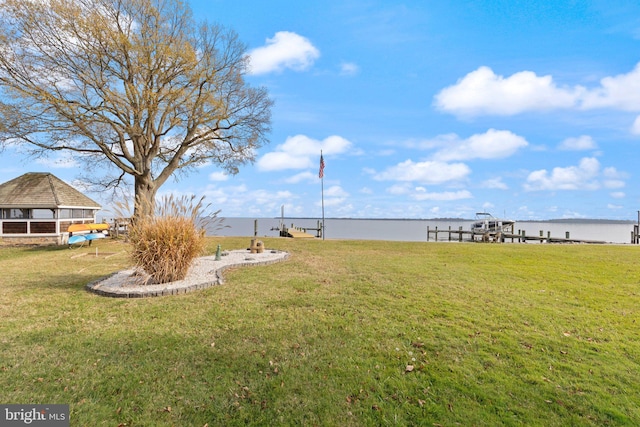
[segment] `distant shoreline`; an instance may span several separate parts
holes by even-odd
[[[516,223],[571,223],[576,224],[585,223],[618,224],[638,224],[637,220],[596,219],[585,218],[564,218],[556,219],[539,220],[531,219],[521,220],[515,219]],[[423,221],[446,222],[471,222],[475,221],[474,219],[458,218],[361,218],[339,217],[325,217],[325,220],[357,220],[380,221]],[[285,216],[284,220],[322,220],[318,217],[301,217]],[[281,217],[226,217],[229,218],[263,219],[281,219]]]
[[[288,227],[301,229],[312,235],[319,235],[318,227],[326,238],[409,241],[426,241],[430,230],[439,230],[441,234],[440,238],[450,240],[446,230],[469,229],[474,220],[454,218],[442,219],[427,219],[407,218],[403,219],[387,218],[325,218],[324,224],[320,224],[322,219],[305,217],[273,217],[269,218],[245,217],[220,217],[223,229],[214,231],[219,235],[251,235],[268,236],[277,233],[283,224]],[[528,232],[528,235],[550,235],[555,238],[571,238],[575,240],[600,241],[614,243],[630,243],[637,222],[632,221],[605,219],[556,219],[543,221],[524,220],[515,222],[514,232]]]

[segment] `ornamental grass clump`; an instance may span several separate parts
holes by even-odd
[[[194,196],[175,197],[171,195],[161,199],[156,208],[154,215],[135,217],[129,229],[129,238],[132,248],[132,257],[136,267],[143,270],[149,277],[148,284],[157,284],[181,280],[185,278],[193,261],[203,253],[205,246],[205,229],[201,218],[215,219],[218,212],[206,217],[202,215],[205,208],[202,197],[196,204]]]

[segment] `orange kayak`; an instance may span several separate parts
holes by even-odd
[[[101,231],[109,229],[109,224],[103,223],[88,223],[84,224],[71,224],[68,228],[68,232],[72,232],[93,231]]]

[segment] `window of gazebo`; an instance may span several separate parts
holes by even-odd
[[[4,208],[0,210],[0,218],[2,221],[2,234],[57,234],[61,232],[66,232],[69,226],[74,223],[90,222],[94,222],[97,210],[93,209],[77,208]]]

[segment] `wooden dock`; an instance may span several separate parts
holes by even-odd
[[[298,238],[315,238],[315,236],[304,231],[299,231],[288,228],[286,232],[287,236],[285,237]]]
[[[517,243],[525,243],[528,241],[536,241],[540,243],[567,243],[576,244],[580,243],[587,244],[605,244],[605,241],[578,239],[571,239],[569,232],[566,232],[564,238],[551,236],[550,231],[545,235],[542,229],[538,236],[526,235],[525,230],[518,230],[518,233],[488,232],[482,232],[467,230],[463,230],[461,225],[456,231],[449,226],[447,230],[440,230],[436,226],[434,230],[427,226],[427,241],[431,240],[432,235],[435,241],[456,241],[461,242],[465,241],[480,242],[491,242],[502,243],[506,242]],[[439,240],[438,236],[443,234],[447,236],[447,240]]]
[[[317,227],[296,227],[291,223],[291,227],[287,227],[283,224],[280,225],[280,237],[301,238],[318,238],[322,237],[322,228],[319,220]],[[309,231],[315,231],[316,235],[311,234]]]

